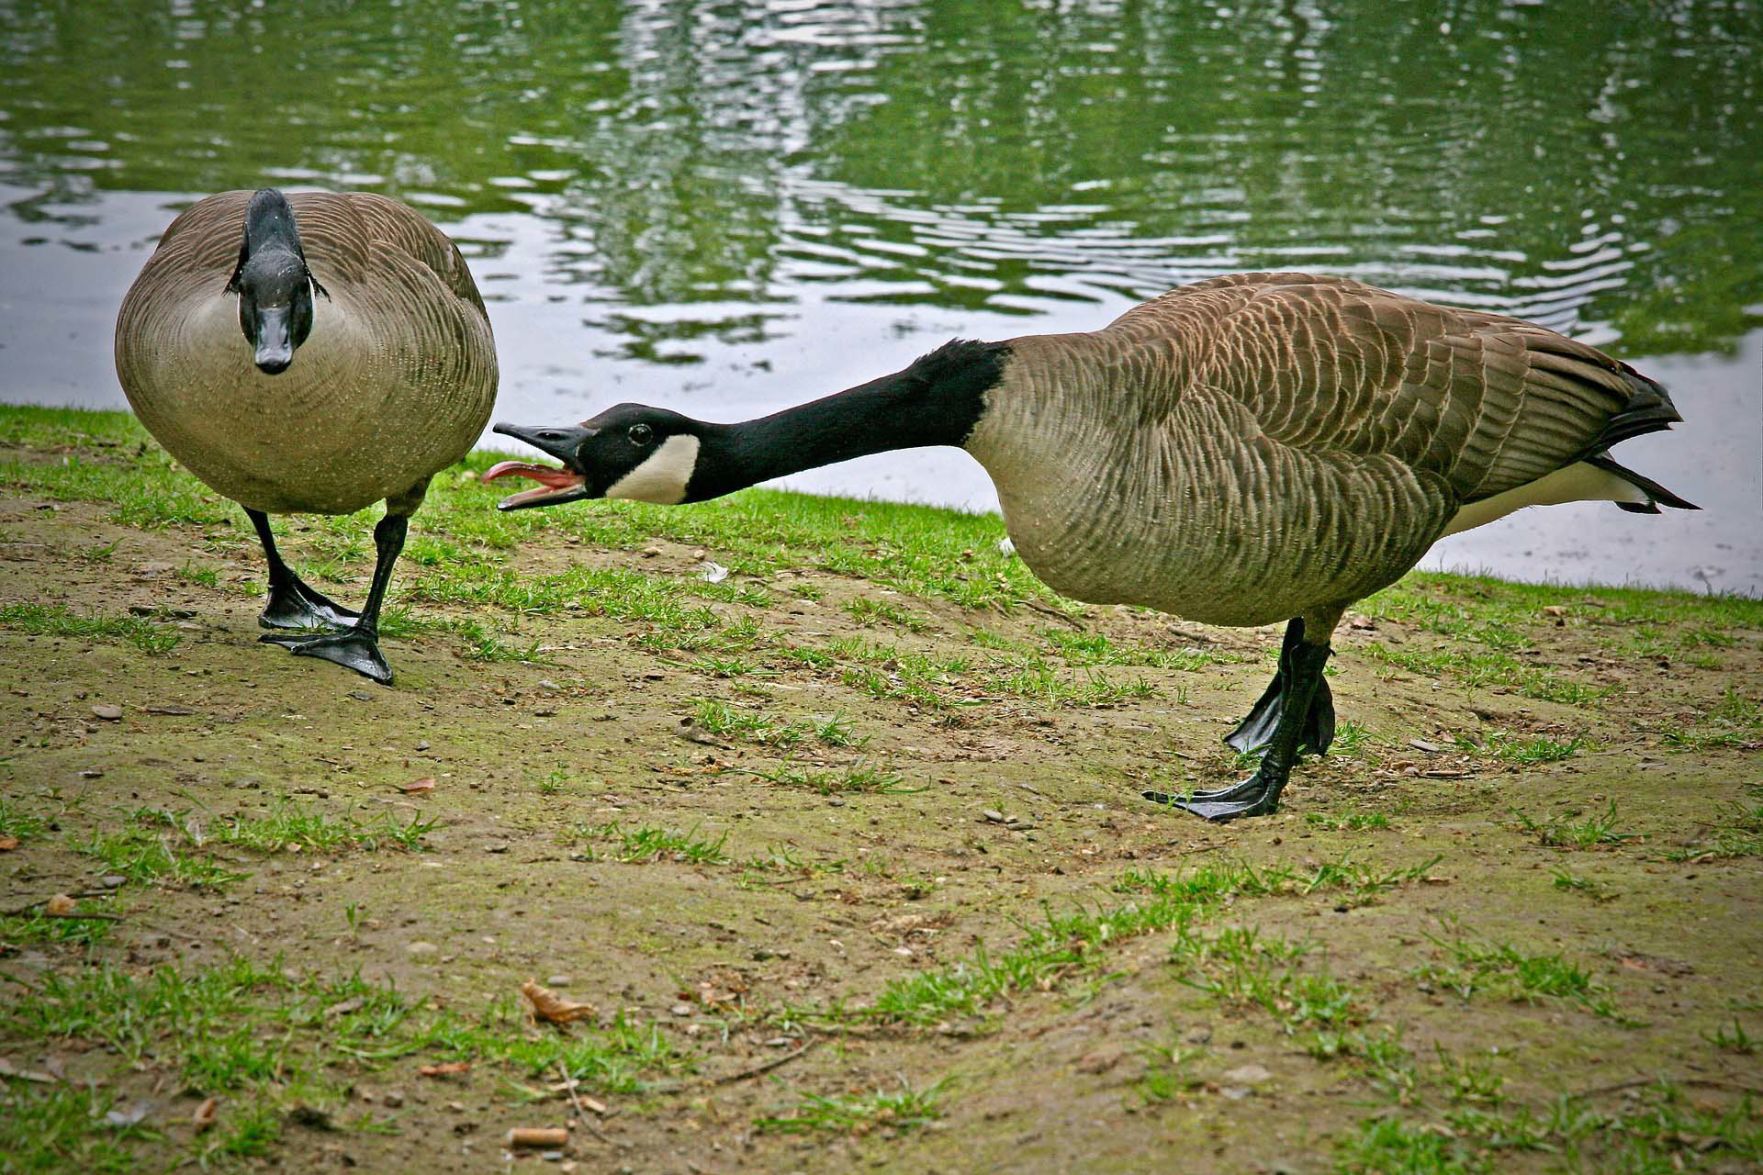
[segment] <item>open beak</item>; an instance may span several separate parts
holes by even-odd
[[[295,349],[291,339],[289,306],[259,309],[253,363],[266,375],[276,375],[286,370],[291,364]]]
[[[511,475],[529,478],[542,484],[538,487],[517,493],[500,501],[497,508],[504,511],[550,505],[583,499],[591,496],[585,483],[585,475],[574,468],[578,445],[592,433],[578,426],[528,427],[497,423],[492,432],[513,437],[537,448],[564,463],[565,468],[555,468],[514,461],[500,462],[482,474],[480,480],[487,482]]]

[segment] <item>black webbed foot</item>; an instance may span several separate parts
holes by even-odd
[[[1144,791],[1143,797],[1155,803],[1181,809],[1218,824],[1237,818],[1267,814],[1277,809],[1279,795],[1285,782],[1284,777],[1275,781],[1265,777],[1263,771],[1258,770],[1254,775],[1228,788],[1196,793],[1185,797],[1164,792]]]
[[[393,674],[378,647],[375,634],[355,626],[340,632],[314,635],[292,635],[270,634],[260,637],[261,642],[281,645],[297,655],[317,657],[334,662],[383,684],[391,685]]]
[[[287,579],[279,583],[272,582],[267,603],[259,618],[261,627],[276,629],[325,629],[340,631],[352,628],[359,619],[359,614],[333,601],[289,572]]]
[[[1294,618],[1287,626],[1276,673],[1248,715],[1223,741],[1240,753],[1249,753],[1265,747],[1273,738],[1283,714],[1300,642],[1304,629],[1303,620]],[[1326,678],[1318,678],[1299,735],[1298,751],[1324,755],[1335,736],[1335,716],[1331,691]]]
[[[1141,793],[1146,799],[1218,822],[1274,812],[1299,752],[1307,744],[1321,752],[1333,738],[1333,709],[1322,674],[1330,652],[1328,646],[1303,642],[1303,622],[1294,618],[1287,630],[1278,675],[1235,735],[1255,732],[1266,726],[1267,736],[1248,743],[1248,748],[1263,748],[1259,765],[1250,777],[1226,788],[1183,796],[1153,791]]]

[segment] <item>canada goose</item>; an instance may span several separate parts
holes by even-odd
[[[328,629],[325,633],[263,636],[300,654],[325,658],[389,685],[393,676],[377,646],[377,623],[391,572],[432,475],[466,454],[488,421],[498,381],[491,326],[467,266],[449,238],[409,207],[379,195],[230,191],[200,200],[174,220],[124,299],[116,326],[115,357],[119,379],[137,416],[169,453],[212,488],[244,506],[269,562],[269,594],[259,623],[273,629]],[[366,603],[360,614],[340,606],[303,582],[278,556],[268,513],[348,514],[383,499],[387,511],[374,530],[377,563]]]
[[[1053,589],[1085,602],[1140,604],[1205,623],[1251,627],[1289,618],[1276,675],[1250,713],[1225,740],[1240,751],[1264,748],[1258,771],[1236,786],[1183,798],[1148,791],[1145,796],[1218,821],[1272,811],[1301,748],[1323,753],[1334,735],[1333,701],[1322,673],[1332,631],[1349,604],[1399,579],[1439,537],[1488,522],[1527,505],[1608,499],[1635,513],[1694,506],[1608,457],[1608,446],[1681,420],[1661,386],[1590,347],[1514,318],[1429,304],[1350,280],[1287,273],[1223,276],[1178,289],[1131,310],[1100,331],[947,344],[893,375],[763,418],[731,425],[707,424],[661,409],[622,404],[572,428],[495,427],[563,461],[563,470],[505,461],[484,476],[524,475],[544,483],[501,502],[506,510],[605,496],[671,504],[712,498],[760,481],[870,453],[923,445],[963,446],[995,481],[1008,533],[1026,564]]]

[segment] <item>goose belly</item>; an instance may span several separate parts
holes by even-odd
[[[399,343],[361,331],[345,309],[319,298],[313,331],[286,372],[269,377],[252,364],[252,350],[239,329],[236,300],[222,295],[185,308],[182,315],[119,341],[118,366],[132,407],[165,450],[216,491],[249,507],[269,512],[349,513],[386,498],[403,496],[463,454],[479,434],[489,410],[494,388],[464,389],[415,378],[398,361]]]
[[[1160,457],[1079,468],[1040,467],[1000,479],[994,471],[1008,532],[1028,567],[1056,591],[1085,602],[1138,604],[1207,624],[1251,626],[1280,622],[1319,607],[1350,602],[1391,583],[1413,565],[1442,527],[1447,509],[1441,497],[1396,471],[1362,463],[1349,467],[1282,456],[1279,468],[1262,469],[1177,455],[1166,448]]]

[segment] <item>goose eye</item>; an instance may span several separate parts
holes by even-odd
[[[631,426],[628,431],[628,437],[633,444],[640,446],[647,446],[653,440],[653,431],[650,425],[639,423]]]

